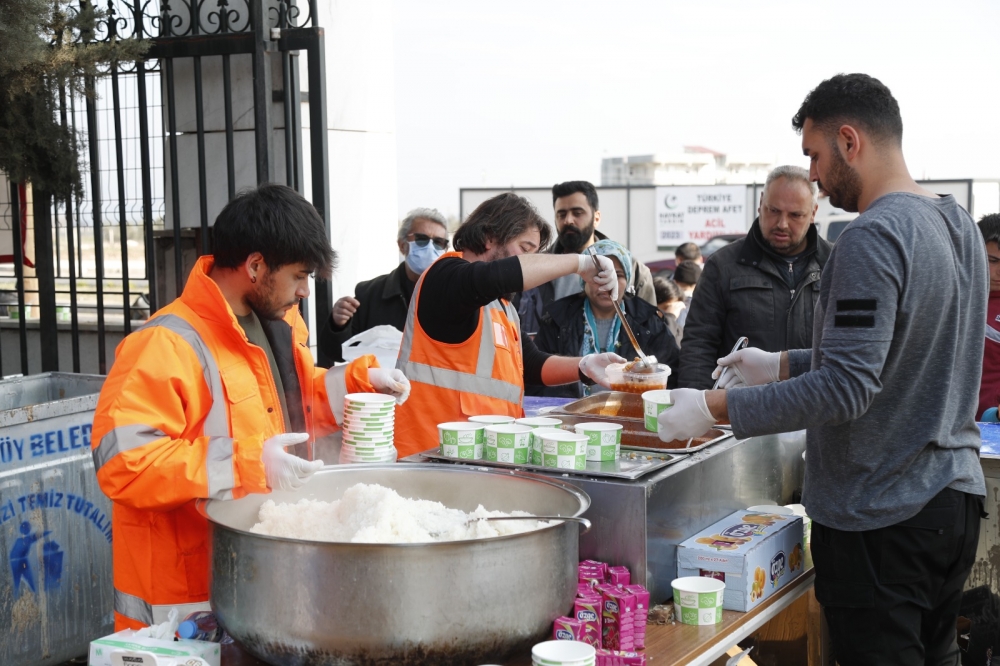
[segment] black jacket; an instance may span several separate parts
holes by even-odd
[[[402,331],[406,322],[409,300],[402,290],[401,280],[408,279],[405,273],[405,262],[401,262],[397,268],[390,273],[356,284],[355,297],[361,304],[349,322],[342,328],[335,327],[331,316],[320,330],[317,347],[318,355],[318,366],[329,367],[333,361],[343,361],[342,344],[355,335],[378,325],[390,325]]]
[[[579,356],[584,336],[584,319],[583,310],[586,297],[583,292],[554,301],[543,315],[537,336],[534,341],[537,347],[544,352],[572,357]],[[655,355],[660,363],[668,364],[672,371],[668,386],[675,387],[678,364],[679,349],[659,310],[638,297],[626,297],[623,302],[626,318],[644,352],[648,355]],[[536,386],[526,387],[526,394],[565,397],[583,397],[582,383],[575,383],[553,387]],[[622,327],[614,352],[628,360],[633,360],[637,354],[626,333]]]
[[[717,366],[717,360],[729,353],[739,336],[748,336],[750,346],[771,352],[812,347],[813,311],[819,295],[821,272],[830,254],[831,244],[819,237],[814,224],[807,233],[807,250],[798,262],[808,262],[797,270],[794,289],[788,286],[781,271],[788,270],[785,262],[771,253],[761,235],[758,218],[744,239],[732,243],[710,256],[695,290],[684,328],[679,380],[679,387],[707,389],[714,385],[711,375]]]

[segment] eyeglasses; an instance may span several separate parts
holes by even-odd
[[[419,247],[426,247],[429,242],[433,242],[436,247],[441,250],[446,250],[450,244],[448,238],[431,237],[427,235],[419,233],[414,233],[410,235],[413,237],[413,242]]]

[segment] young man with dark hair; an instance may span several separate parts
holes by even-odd
[[[704,264],[704,259],[699,247],[694,242],[686,242],[675,248],[675,255],[676,265],[680,265],[682,262],[689,261],[695,262],[703,266]]]
[[[528,338],[522,336],[517,314],[509,301],[511,294],[568,274],[618,298],[618,280],[610,258],[598,256],[599,270],[592,256],[583,254],[539,255],[549,241],[550,228],[528,201],[510,192],[486,200],[472,212],[453,237],[454,252],[446,253],[427,269],[418,281],[410,306],[397,366],[412,381],[413,391],[410,400],[396,411],[395,445],[401,457],[427,449],[437,441],[437,424],[483,414],[523,416],[524,384],[559,385],[579,381],[608,387],[606,365],[625,360],[613,353],[594,353],[583,356],[566,357],[542,354]]]
[[[977,224],[984,239],[989,269],[989,294],[982,373],[977,411],[977,417],[980,421],[987,409],[1000,407],[1000,214],[993,213],[982,217]]]
[[[952,196],[939,196],[917,185],[908,172],[901,148],[902,123],[898,106],[887,87],[869,75],[836,75],[810,92],[793,120],[811,164],[810,174],[834,205],[859,214],[838,238],[822,275],[816,308],[812,349],[770,353],[750,347],[718,360],[725,370],[722,386],[748,385],[734,390],[705,391],[681,388],[672,392],[674,406],[659,416],[660,437],[668,441],[701,434],[718,420],[730,419],[737,438],[808,429],[802,502],[813,521],[811,548],[816,572],[815,589],[828,621],[835,659],[843,666],[863,664],[959,664],[955,625],[963,588],[975,558],[986,485],[978,457],[981,439],[975,422],[989,273],[981,233]]]
[[[338,429],[347,392],[383,392],[405,401],[410,386],[400,371],[380,369],[372,355],[328,371],[315,367],[307,344],[308,332],[297,306],[309,294],[308,279],[311,274],[329,277],[336,257],[316,208],[288,187],[268,184],[241,193],[221,211],[214,225],[215,255],[202,256],[193,267],[182,295],[122,341],[100,395],[93,424],[93,455],[98,481],[113,503],[114,610],[116,630],[164,622],[171,607],[180,606],[185,613],[208,608],[209,524],[194,508],[198,498],[228,499],[300,487],[324,463],[295,457],[284,449]]]
[[[601,215],[596,187],[586,181],[569,181],[552,186],[552,194],[557,237],[550,250],[550,254],[579,253],[583,252],[597,241],[608,238],[597,229],[600,223]],[[535,289],[522,293],[516,307],[522,322],[522,328],[529,336],[537,333],[540,320],[546,309],[553,301],[582,291],[580,281],[571,275],[541,285]],[[628,286],[629,292],[655,306],[655,294],[652,284],[652,277],[648,267],[632,258],[632,280]]]

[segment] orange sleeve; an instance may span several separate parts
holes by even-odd
[[[328,370],[317,366],[313,379],[315,415],[314,427],[318,436],[339,430],[343,417],[344,397],[350,393],[376,393],[368,379],[368,369],[380,367],[375,355],[365,355],[345,365],[339,365]]]
[[[240,497],[252,492],[267,492],[261,455],[263,442],[261,434],[237,441],[227,437],[208,437],[203,435],[204,422],[214,402],[199,360],[191,347],[176,334],[159,326],[129,335],[117,348],[115,362],[103,386],[95,412],[92,444],[97,477],[103,491],[114,502],[141,510],[170,510],[194,499]]]

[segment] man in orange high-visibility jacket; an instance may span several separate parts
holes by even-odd
[[[605,256],[598,256],[599,270],[592,255],[562,254],[537,254],[550,241],[551,229],[527,200],[508,192],[483,202],[457,230],[452,240],[456,251],[443,255],[420,277],[412,297],[397,365],[413,384],[412,398],[396,411],[395,444],[400,458],[436,446],[438,423],[465,420],[470,416],[488,414],[523,416],[522,402],[525,383],[555,385],[581,381],[608,387],[605,366],[625,360],[612,353],[591,354],[581,357],[562,357],[543,353],[521,334],[517,314],[506,295],[538,286],[555,278],[576,273],[617,299],[619,284],[612,262]]]
[[[350,392],[391,393],[404,402],[410,386],[400,371],[380,369],[371,355],[328,371],[315,366],[307,345],[308,332],[296,304],[309,294],[308,279],[312,271],[329,278],[336,257],[319,216],[313,206],[287,186],[265,185],[240,194],[223,209],[214,225],[215,255],[200,257],[181,296],[121,343],[95,409],[93,456],[100,486],[112,501],[115,630],[163,622],[173,606],[184,613],[208,608],[209,526],[195,509],[195,498],[229,498],[299,487],[324,463],[291,456],[283,447],[334,431],[343,417],[343,397]]]

